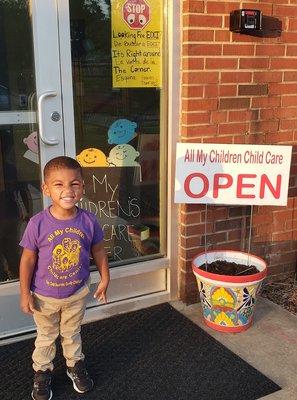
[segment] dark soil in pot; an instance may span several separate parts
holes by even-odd
[[[238,276],[250,275],[255,274],[261,272],[253,265],[247,265],[239,264],[234,262],[230,262],[223,260],[217,260],[215,261],[210,263],[204,264],[199,267],[202,270],[212,273],[221,275]]]

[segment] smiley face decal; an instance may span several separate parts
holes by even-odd
[[[119,119],[114,122],[111,125],[108,131],[108,143],[111,144],[125,144],[132,140],[136,135],[135,130],[137,126],[137,124],[136,123],[126,119]]]
[[[139,164],[135,159],[139,156],[139,152],[134,149],[131,145],[127,144],[122,144],[124,145],[118,145],[111,149],[109,156],[107,159],[108,163],[109,161],[110,166],[121,167],[135,166],[139,166]]]
[[[82,167],[107,167],[108,165],[105,154],[100,150],[95,148],[87,148],[82,151],[76,158]]]

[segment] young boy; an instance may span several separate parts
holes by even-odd
[[[76,204],[83,195],[83,183],[81,166],[77,161],[69,157],[62,156],[49,160],[44,169],[44,183],[42,187],[43,193],[51,198],[52,205],[31,218],[20,243],[23,249],[20,265],[20,306],[23,312],[32,313],[37,327],[37,337],[35,343],[35,349],[32,356],[35,374],[32,398],[36,400],[48,400],[52,398],[51,381],[51,373],[53,369],[53,361],[56,352],[55,341],[60,334],[63,351],[67,367],[67,374],[72,380],[74,389],[81,394],[93,389],[93,381],[89,376],[84,365],[84,355],[82,351],[80,329],[85,310],[87,296],[89,292],[89,258],[91,254],[101,276],[101,280],[93,297],[106,303],[106,292],[109,282],[109,271],[107,259],[103,245],[103,233],[93,213],[77,208]]]

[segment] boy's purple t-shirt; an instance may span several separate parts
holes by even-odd
[[[37,262],[32,279],[31,288],[32,291],[45,296],[57,298],[66,298],[70,296],[86,284],[90,274],[89,267],[90,250],[93,245],[103,240],[103,232],[94,214],[82,209],[78,208],[76,216],[72,219],[68,220],[59,220],[52,216],[48,207],[31,218],[27,226],[20,244],[21,246],[37,253]]]

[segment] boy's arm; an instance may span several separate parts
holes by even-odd
[[[31,283],[34,270],[36,264],[37,256],[36,252],[25,248],[24,247],[20,262],[20,269],[19,273],[20,277],[20,308],[24,313],[33,314],[34,310],[34,306],[33,297],[30,290]]]
[[[107,303],[106,291],[110,280],[109,269],[107,256],[105,250],[103,241],[93,245],[91,250],[93,258],[98,270],[101,277],[101,281],[99,283],[96,291],[94,294],[94,298],[98,299],[98,301],[102,300],[105,303]]]

